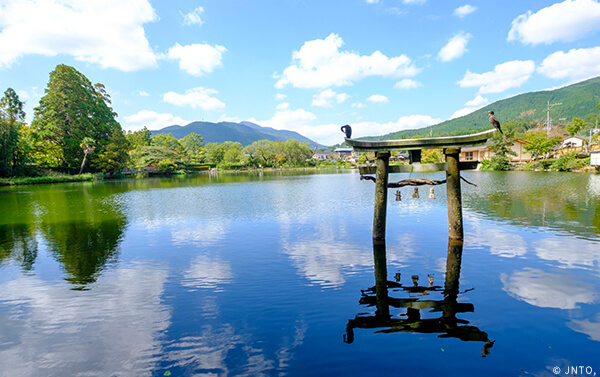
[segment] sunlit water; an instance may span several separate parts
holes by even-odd
[[[65,184],[0,188],[0,376],[249,376],[412,376],[506,376],[555,375],[552,368],[588,367],[600,374],[600,176],[583,174],[465,172],[464,176],[478,187],[463,184],[465,241],[460,269],[446,275],[448,248],[445,186],[435,186],[435,200],[427,198],[429,188],[421,188],[421,199],[412,199],[412,188],[402,189],[402,202],[394,201],[395,190],[389,191],[386,256],[390,306],[384,321],[375,303],[374,249],[371,241],[374,183],[360,180],[357,173],[343,172],[336,174],[292,175],[287,174],[196,176],[189,178],[135,180],[101,183]],[[453,305],[447,290],[450,281],[460,284]],[[444,173],[411,176],[440,179]],[[392,182],[409,175],[391,175]],[[439,320],[450,312],[453,321]]]

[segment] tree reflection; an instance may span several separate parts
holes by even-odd
[[[363,291],[359,303],[366,306],[376,306],[376,311],[374,315],[358,315],[347,323],[344,341],[348,343],[354,342],[354,329],[358,328],[367,329],[381,329],[376,332],[391,333],[400,332],[423,333],[437,333],[439,338],[457,338],[463,341],[472,341],[483,342],[482,357],[487,357],[495,341],[490,341],[488,334],[473,326],[467,321],[456,317],[458,313],[474,312],[474,305],[469,303],[459,303],[457,300],[460,293],[459,284],[463,243],[449,240],[446,269],[446,276],[444,287],[434,285],[433,276],[428,276],[428,285],[419,285],[419,275],[411,276],[412,284],[405,285],[400,282],[401,278],[397,273],[396,282],[387,280],[386,253],[385,244],[379,243],[373,245],[375,272],[375,286]],[[431,318],[422,318],[421,310],[427,310],[431,313],[442,313],[441,317]],[[433,295],[436,291],[443,295],[442,300],[428,300],[423,298]],[[398,315],[390,315],[390,308],[400,309],[405,312]],[[393,294],[397,292],[408,297],[402,298],[390,297],[390,289]]]
[[[0,262],[4,262],[8,260],[13,260],[18,262],[23,270],[30,271],[37,257],[38,251],[38,245],[35,237],[35,233],[32,225],[26,224],[0,224]]]
[[[597,186],[599,181],[596,176],[585,174],[546,173],[526,172],[511,172],[477,174],[476,181],[479,185],[477,191],[468,191],[465,195],[465,208],[478,213],[495,221],[501,219],[517,225],[539,226],[557,228],[574,234],[588,236],[592,232],[596,234],[600,233],[600,198]]]
[[[58,191],[45,192],[46,197],[40,202],[48,204],[41,216],[41,230],[45,237],[50,250],[54,256],[62,265],[68,276],[66,280],[83,288],[87,285],[93,283],[109,261],[116,258],[118,254],[118,247],[124,231],[127,221],[120,204],[113,196],[107,196],[105,192],[97,190],[84,190],[68,191]]]

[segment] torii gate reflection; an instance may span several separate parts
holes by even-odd
[[[387,281],[386,248],[384,243],[374,243],[373,249],[375,272],[375,286],[362,292],[359,304],[376,307],[375,315],[358,315],[347,322],[344,342],[351,344],[354,340],[354,328],[371,329],[383,329],[376,332],[390,333],[397,332],[430,333],[439,333],[438,338],[457,338],[463,341],[474,341],[483,342],[482,357],[487,357],[495,341],[490,341],[487,333],[474,326],[470,326],[468,321],[456,317],[457,313],[474,312],[474,304],[457,302],[459,291],[459,284],[462,256],[463,242],[449,239],[444,287],[432,285],[434,280],[430,277],[428,286],[422,286],[418,284],[418,276],[412,276],[413,286],[405,286],[399,282]],[[388,290],[397,291],[415,294],[427,295],[431,292],[438,292],[443,293],[443,300],[422,300],[418,298],[399,298],[389,297]],[[405,318],[393,318],[390,314],[390,307],[397,308],[406,308]],[[430,309],[430,312],[442,312],[442,317],[422,319],[420,312],[425,309]]]

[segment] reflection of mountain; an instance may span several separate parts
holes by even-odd
[[[593,233],[600,234],[600,197],[595,190],[598,184],[596,176],[583,174],[525,172],[481,172],[469,176],[479,187],[466,190],[464,204],[465,208],[490,219],[507,221],[511,224],[548,227],[557,229],[581,236],[588,237]]]

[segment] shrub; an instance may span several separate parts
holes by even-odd
[[[173,161],[166,159],[161,161],[158,164],[158,169],[159,173],[167,174],[171,174],[177,170],[177,166]]]
[[[575,154],[567,154],[559,157],[550,167],[551,169],[555,169],[559,171],[570,171],[581,168],[585,166],[585,162],[576,158]]]

